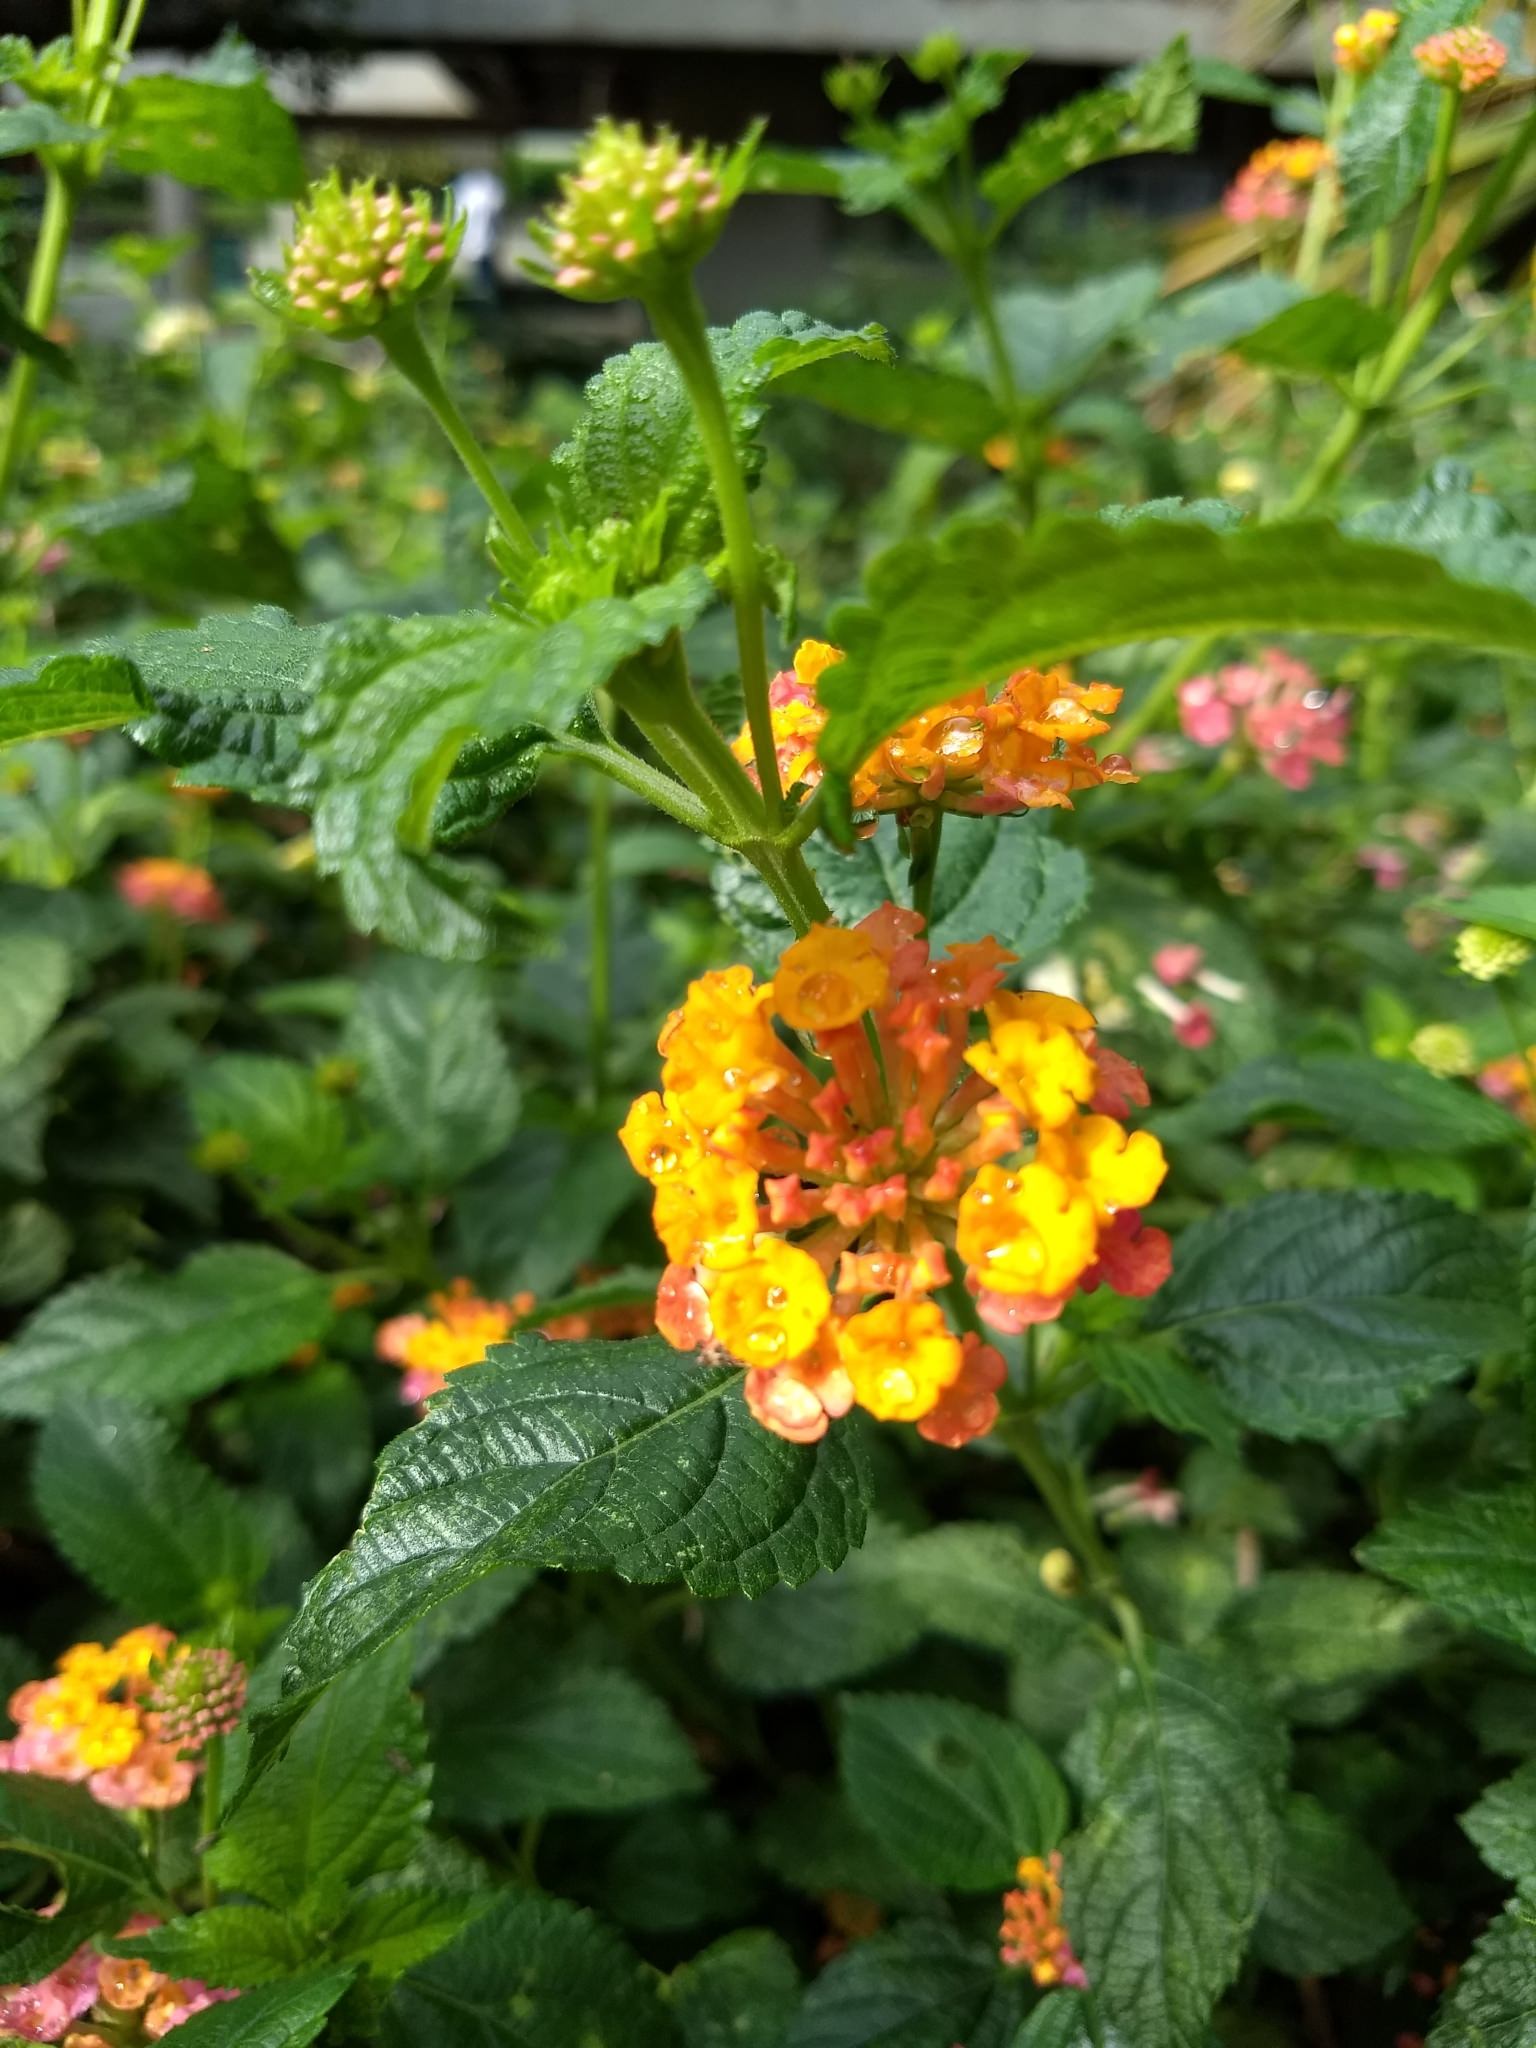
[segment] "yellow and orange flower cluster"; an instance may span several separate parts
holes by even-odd
[[[980,687],[931,708],[897,728],[866,761],[851,780],[851,802],[856,813],[903,812],[925,805],[974,814],[995,814],[1047,807],[1071,807],[1071,792],[1108,783],[1138,780],[1125,758],[1111,754],[1100,761],[1087,742],[1104,734],[1123,692],[1103,683],[1077,684],[1062,669],[1017,671],[991,701]],[[797,649],[793,669],[777,675],[770,686],[770,709],[782,787],[812,790],[823,772],[816,747],[829,715],[818,697],[819,678],[844,656],[826,642],[806,641]],[[754,775],[751,732],[744,727],[732,748]]]
[[[1413,58],[1423,76],[1465,95],[1496,82],[1508,61],[1508,50],[1502,42],[1481,28],[1461,25],[1432,35],[1414,47]]]
[[[483,1361],[492,1345],[505,1341],[520,1327],[529,1326],[537,1301],[532,1292],[519,1292],[508,1300],[487,1300],[474,1295],[470,1281],[459,1277],[449,1289],[429,1297],[430,1313],[413,1312],[385,1320],[374,1336],[377,1356],[402,1368],[401,1399],[415,1406],[443,1388],[450,1373]],[[619,1338],[636,1334],[651,1326],[649,1309],[617,1306],[551,1318],[538,1326],[542,1334],[552,1339],[574,1340],[592,1336]]]
[[[95,1643],[76,1644],[57,1661],[55,1677],[22,1685],[10,1698],[9,1711],[19,1733],[0,1745],[0,1769],[85,1783],[99,1803],[120,1808],[163,1808],[186,1801],[201,1767],[196,1755],[214,1736],[228,1732],[237,1724],[245,1694],[244,1669],[225,1651],[182,1644],[165,1628],[146,1626],[129,1631],[107,1646]]]
[[[1000,1955],[1005,1966],[1029,1969],[1034,1982],[1043,1989],[1059,1986],[1086,1988],[1088,1980],[1062,1921],[1062,1859],[1058,1851],[1045,1858],[1031,1855],[1020,1860],[1017,1867],[1018,1887],[1004,1894],[1004,1915],[1000,1931]]]
[[[1340,70],[1356,77],[1368,76],[1376,69],[1392,46],[1400,24],[1400,15],[1394,10],[1368,6],[1356,21],[1345,23],[1335,29],[1332,38],[1335,62]]]
[[[1257,150],[1239,172],[1223,198],[1222,208],[1228,219],[1244,224],[1283,223],[1298,220],[1306,208],[1309,189],[1332,159],[1328,146],[1316,138],[1275,139]]]
[[[972,1332],[956,1335],[935,1295],[953,1282],[967,1287],[983,1322],[1008,1333],[1057,1316],[1076,1289],[1106,1283],[1125,1293],[1151,1293],[1168,1273],[1167,1237],[1142,1226],[1139,1211],[1161,1185],[1166,1163],[1154,1136],[1128,1132],[1119,1118],[1148,1098],[1140,1071],[1097,1042],[1090,1012],[1060,995],[1003,990],[1011,955],[989,938],[932,958],[919,913],[887,904],[851,929],[818,925],[786,951],[773,982],[758,986],[744,965],[711,972],[696,980],[660,1035],[663,1090],[637,1099],[620,1134],[633,1166],[653,1184],[655,1225],[669,1261],[657,1299],[657,1327],[676,1347],[725,1353],[749,1368],[745,1398],[759,1422],[792,1441],[813,1442],[855,1402],[880,1419],[914,1422],[930,1441],[958,1446],[992,1427],[1004,1362]],[[975,1012],[984,1011],[986,1034],[971,1043]]]

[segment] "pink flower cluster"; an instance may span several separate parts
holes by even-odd
[[[1350,721],[1350,694],[1326,688],[1308,665],[1279,648],[1268,648],[1250,662],[1231,664],[1216,672],[1192,677],[1180,687],[1179,698],[1180,725],[1186,737],[1201,747],[1226,746],[1239,731],[1256,752],[1262,770],[1294,792],[1308,788],[1316,765],[1342,766]]]
[[[122,2038],[119,2030],[125,2015],[137,2013],[143,2038],[155,2041],[210,2005],[238,1997],[236,1990],[208,1986],[199,1980],[170,1978],[143,1961],[103,1955],[92,1943],[86,1943],[49,1975],[33,1984],[0,1986],[0,2029],[8,2036],[39,2043],[66,2042],[66,2048],[101,2048]],[[119,1930],[119,1938],[137,1936],[160,1924],[153,1916],[137,1915]],[[94,2007],[108,2031],[74,2030],[74,2023]]]

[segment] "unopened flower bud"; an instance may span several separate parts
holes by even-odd
[[[562,181],[560,197],[545,219],[530,223],[530,231],[549,261],[528,268],[541,281],[574,298],[594,302],[641,296],[665,277],[696,264],[713,245],[742,189],[756,143],[755,131],[731,152],[698,142],[686,146],[667,128],[648,138],[637,125],[602,120],[595,126],[574,172]]]
[[[324,1093],[340,1096],[353,1094],[360,1084],[361,1070],[357,1061],[346,1056],[335,1056],[320,1061],[315,1069],[316,1086]]]
[[[1469,1035],[1459,1026],[1448,1023],[1431,1023],[1420,1028],[1410,1041],[1409,1050],[1414,1060],[1431,1073],[1442,1078],[1462,1077],[1472,1073],[1476,1065],[1476,1056]]]
[[[1421,73],[1435,82],[1468,94],[1496,81],[1509,57],[1506,46],[1481,28],[1462,26],[1441,31],[1415,46],[1413,56]]]
[[[372,179],[346,186],[335,172],[313,189],[296,213],[294,238],[280,273],[256,276],[259,294],[294,321],[340,338],[356,338],[377,327],[390,312],[441,288],[449,276],[464,222],[435,218],[429,193],[417,190],[407,199],[395,186],[377,187]]]
[[[1081,1579],[1076,1559],[1068,1549],[1058,1547],[1047,1552],[1042,1558],[1038,1568],[1041,1582],[1047,1591],[1061,1598],[1074,1598],[1081,1592]]]
[[[246,1673],[243,1665],[226,1648],[179,1646],[156,1675],[144,1703],[146,1712],[154,1716],[157,1740],[182,1751],[198,1751],[216,1736],[232,1732],[239,1722],[246,1695]]]
[[[1514,972],[1531,958],[1534,949],[1530,941],[1490,926],[1473,924],[1464,928],[1456,942],[1456,962],[1465,974],[1478,981],[1494,981]]]
[[[1401,20],[1395,10],[1371,7],[1366,9],[1357,21],[1343,24],[1334,30],[1333,48],[1336,65],[1342,71],[1358,77],[1366,76],[1374,72],[1388,52],[1396,36]]]
[[[211,1132],[196,1149],[195,1162],[205,1173],[224,1174],[236,1171],[248,1162],[251,1148],[247,1139],[241,1133],[228,1129]]]

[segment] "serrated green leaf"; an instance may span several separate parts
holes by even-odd
[[[1415,1916],[1380,1856],[1356,1830],[1311,1796],[1292,1793],[1282,1810],[1279,1860],[1254,1933],[1253,1953],[1265,1966],[1293,1977],[1329,1976],[1371,1963],[1412,1928]]]
[[[671,1974],[665,1987],[683,2048],[784,2048],[801,1995],[800,1975],[788,1946],[778,1935],[757,1928],[724,1936]]]
[[[792,1779],[758,1818],[751,1838],[755,1860],[790,1888],[817,1900],[830,1891],[849,1891],[896,1909],[931,1907],[935,1896],[894,1863],[857,1821],[839,1789],[833,1784]]]
[[[488,1891],[457,1891],[403,1885],[359,1896],[330,1937],[329,1947],[338,1961],[358,1965],[377,1978],[388,1981],[437,1952],[489,1907],[493,1895]]]
[[[145,700],[131,664],[120,656],[103,653],[55,655],[29,676],[25,671],[0,673],[0,746],[76,731],[98,730],[127,723],[142,712]]]
[[[99,128],[69,119],[52,106],[33,101],[21,105],[0,107],[0,157],[30,154],[37,150],[72,144],[86,144],[98,140],[102,132]]]
[[[787,2048],[950,2048],[962,2039],[969,2048],[1011,2048],[1030,1996],[1020,1975],[999,1969],[995,1947],[965,1940],[941,1922],[918,1920],[858,1942],[831,1962],[810,1986],[788,2037]]]
[[[1238,1448],[1239,1424],[1214,1385],[1158,1345],[1113,1339],[1093,1341],[1086,1355],[1096,1376],[1123,1396],[1134,1409],[1149,1414],[1166,1427],[1182,1433],[1199,1435],[1234,1456]]]
[[[1088,868],[1079,850],[1062,843],[1039,815],[1005,819],[956,816],[945,821],[930,903],[930,934],[935,950],[993,935],[1027,964],[1044,956],[1087,905]],[[913,894],[895,820],[887,817],[845,854],[823,838],[811,841],[805,852],[834,919],[849,925],[890,901],[910,905]],[[765,885],[744,870],[722,863],[716,870],[716,904],[767,971],[794,935]]]
[[[1357,1556],[1370,1568],[1409,1586],[1456,1619],[1536,1654],[1536,1525],[1528,1484],[1495,1491],[1458,1493],[1409,1508],[1388,1518],[1358,1549]]]
[[[125,651],[154,710],[133,727],[133,736],[155,757],[196,773],[189,779],[242,791],[269,802],[288,798],[289,779],[301,756],[300,717],[314,693],[310,673],[321,629],[300,627],[287,612],[263,605],[242,618],[212,617],[191,628],[149,633],[128,642]]]
[[[1166,1143],[1198,1142],[1244,1129],[1260,1121],[1321,1122],[1353,1143],[1374,1149],[1426,1152],[1449,1152],[1521,1140],[1522,1128],[1511,1114],[1470,1086],[1433,1075],[1415,1063],[1350,1054],[1300,1055],[1272,1054],[1243,1063],[1193,1103],[1157,1121],[1154,1127]]]
[[[592,1915],[564,1901],[531,1893],[507,1892],[451,1943],[407,1972],[394,1988],[383,2016],[383,2048],[671,2048],[675,2038],[652,1976],[618,1935]]]
[[[593,1902],[626,1928],[643,1935],[675,1935],[707,1925],[740,1925],[751,1919],[758,1909],[760,1887],[741,1836],[720,1808],[694,1800],[667,1802],[644,1809],[628,1820],[603,1863]]]
[[[997,234],[1022,207],[1058,182],[1094,164],[1153,151],[1188,152],[1197,137],[1199,107],[1186,39],[1180,36],[1155,60],[1113,83],[1083,94],[1028,125],[981,178],[981,192],[995,212],[989,231]]]
[[[1517,1885],[1526,1886],[1536,1880],[1536,1758],[1525,1763],[1509,1777],[1488,1788],[1461,1819],[1462,1827],[1488,1866]]]
[[[178,2024],[182,2039],[177,2048],[309,2048],[323,2029],[329,2013],[349,1987],[354,1973],[347,1969],[326,1969],[288,1978],[244,1992],[235,2000],[215,2003]]]
[[[1058,1988],[1040,2002],[1013,2043],[1011,2048],[1132,2048],[1127,2038],[1115,2030],[1106,2031],[1097,2024],[1089,1995],[1075,1990]]]
[[[344,1042],[361,1067],[360,1101],[384,1144],[384,1171],[390,1177],[437,1193],[463,1179],[505,1146],[517,1122],[519,1093],[484,975],[471,964],[454,965],[404,957],[385,957],[363,985]]]
[[[305,173],[293,119],[258,78],[232,84],[163,73],[133,77],[120,87],[114,108],[118,123],[111,138],[112,153],[123,168],[141,175],[167,174],[190,186],[215,189],[248,202],[292,199],[304,189]]]
[[[240,1169],[264,1185],[271,1198],[285,1208],[299,1207],[354,1180],[363,1162],[350,1155],[346,1115],[338,1096],[321,1088],[312,1069],[299,1062],[271,1055],[230,1053],[205,1061],[193,1076],[188,1092],[195,1121],[202,1138],[233,1133],[249,1148]]]
[[[1353,1718],[1374,1693],[1415,1669],[1443,1645],[1443,1631],[1430,1609],[1361,1574],[1301,1568],[1268,1572],[1257,1585],[1243,1593],[1224,1621],[1223,1634],[1276,1707],[1303,1724],[1333,1726]]]
[[[132,1903],[158,1902],[163,1896],[128,1820],[95,1801],[85,1786],[22,1773],[0,1773],[0,1848],[42,1860],[65,1885],[64,1929],[53,1931],[44,1917],[12,1908],[0,1924],[0,1952],[8,1969],[46,1974],[98,1927],[105,1926]],[[18,1981],[35,1981],[23,1974]]]
[[[1249,363],[1299,377],[1335,377],[1350,371],[1365,358],[1380,351],[1392,334],[1392,321],[1385,309],[1368,306],[1349,292],[1329,291],[1295,302],[1244,335],[1235,344],[1235,352]]]
[[[259,1578],[266,1560],[256,1526],[244,1504],[189,1455],[160,1419],[115,1402],[76,1400],[52,1413],[41,1435],[34,1478],[36,1502],[55,1544],[86,1578],[134,1617],[175,1627],[214,1622],[234,1608]]]
[[[1364,1423],[1402,1414],[1432,1388],[1458,1376],[1469,1363],[1518,1340],[1510,1262],[1504,1248],[1478,1220],[1430,1197],[1351,1192],[1278,1193],[1211,1216],[1181,1235],[1171,1278],[1149,1304],[1145,1326],[1174,1335],[1215,1378],[1230,1407],[1243,1421],[1280,1437],[1331,1440]]]
[[[957,1890],[999,1890],[1007,1885],[1021,1856],[1045,1854],[1057,1845],[1068,1824],[1067,1790],[1042,1750],[1017,1726],[960,1701],[909,1694],[854,1694],[841,1699],[839,1749],[842,1782],[854,1814],[889,1854],[922,1881]]]
[[[73,970],[70,952],[61,940],[40,933],[0,932],[0,1070],[14,1067],[34,1049],[57,1018],[68,998]]]
[[[348,1886],[380,1871],[397,1869],[411,1856],[427,1820],[429,1780],[421,1708],[408,1692],[410,1644],[399,1642],[341,1676],[300,1721],[282,1757],[236,1802],[206,1860],[206,1868],[223,1888],[248,1894],[273,1906],[337,1919]]]
[[[301,1346],[321,1339],[332,1319],[331,1280],[273,1248],[259,1245],[222,1245],[198,1253],[168,1277],[127,1267],[79,1282],[44,1302],[0,1355],[0,1414],[39,1418],[84,1395],[109,1396],[140,1407],[179,1406],[220,1386],[274,1368]]]
[[[282,1915],[261,1905],[219,1904],[202,1910],[192,1916],[168,1922],[142,1935],[112,1940],[112,1955],[146,1960],[165,1974],[227,1988],[245,1989],[297,1974],[307,1960],[307,1945],[300,1931]]]
[[[1479,0],[1416,0],[1401,9],[1401,24],[1385,59],[1358,90],[1337,146],[1338,173],[1343,187],[1345,235],[1353,241],[1389,225],[1418,196],[1427,172],[1441,88],[1420,71],[1412,51],[1432,33],[1474,21],[1480,12]]]
[[[851,356],[792,370],[776,381],[779,395],[808,400],[841,417],[894,434],[973,452],[1004,430],[1007,418],[985,385],[971,377],[906,362],[883,366]]]
[[[753,1423],[740,1394],[740,1370],[703,1367],[658,1340],[613,1343],[521,1337],[479,1366],[454,1375],[423,1421],[386,1447],[356,1541],[311,1584],[288,1638],[292,1693],[319,1686],[496,1565],[514,1562],[616,1573],[648,1584],[681,1577],[698,1593],[758,1592],[779,1581],[794,1584],[838,1563],[862,1537],[868,1481],[855,1433],[842,1427],[811,1449],[790,1445]]]
[[[1279,1843],[1277,1808],[1288,1756],[1284,1733],[1263,1705],[1233,1674],[1188,1652],[1160,1650],[1148,1692],[1129,1671],[1069,1748],[1068,1763],[1082,1794],[1088,1824],[1066,1845],[1066,1917],[1100,2014],[1140,2048],[1206,2048],[1210,2011],[1235,1974],[1273,1875]]]
[[[1536,2041],[1536,1922],[1528,1906],[1516,1903],[1501,1914],[1477,1940],[1430,2032],[1427,2048],[1532,2048]]]
[[[1532,574],[1524,548],[1481,564],[1460,554],[1443,566],[1431,554],[1347,536],[1324,520],[1305,520],[1218,532],[1193,524],[1147,521],[1125,528],[1065,519],[1031,536],[1003,524],[958,524],[934,538],[906,541],[877,558],[866,578],[866,599],[836,612],[830,631],[847,656],[824,673],[818,688],[830,715],[819,745],[822,760],[835,775],[850,776],[886,734],[922,709],[1023,666],[1044,668],[1098,649],[1163,636],[1227,632],[1340,632],[1356,637],[1390,634],[1527,655],[1536,654],[1536,607],[1523,581]]]
[[[339,874],[349,913],[360,931],[381,932],[406,948],[442,958],[483,957],[496,949],[504,911],[494,887],[473,867],[432,851],[432,819],[443,788],[466,740],[493,740],[531,724],[555,733],[566,728],[621,663],[691,624],[713,600],[708,579],[689,568],[669,582],[641,590],[633,599],[595,598],[550,627],[516,626],[486,612],[396,620],[360,619],[328,629],[313,671],[314,698],[303,720],[307,757],[295,790],[313,805],[317,860],[322,872]]]
[[[691,1747],[659,1698],[626,1671],[569,1656],[529,1660],[510,1653],[507,1640],[494,1634],[440,1666],[430,1699],[435,1811],[450,1820],[484,1827],[561,1812],[620,1812],[703,1789],[705,1781]]]

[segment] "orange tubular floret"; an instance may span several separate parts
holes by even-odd
[[[918,914],[887,904],[852,928],[818,925],[787,949],[773,982],[758,986],[744,966],[702,975],[662,1030],[663,1087],[636,1100],[620,1134],[631,1163],[653,1186],[656,1229],[670,1260],[657,1299],[657,1328],[676,1348],[732,1358],[747,1367],[746,1404],[761,1424],[792,1441],[813,1442],[855,1402],[880,1419],[916,1422],[931,1442],[957,1447],[992,1428],[1005,1372],[1002,1354],[950,1320],[940,1290],[965,1287],[982,1318],[1008,1333],[1058,1314],[1077,1287],[1148,1292],[1166,1271],[1166,1238],[1139,1218],[1164,1176],[1162,1152],[1151,1134],[1127,1131],[1115,1114],[1146,1100],[1138,1070],[1097,1044],[1092,1013],[1067,996],[1001,988],[1014,957],[989,939],[931,957]],[[1045,698],[1038,722],[1068,717]],[[1084,692],[1083,716],[1104,707]]]

